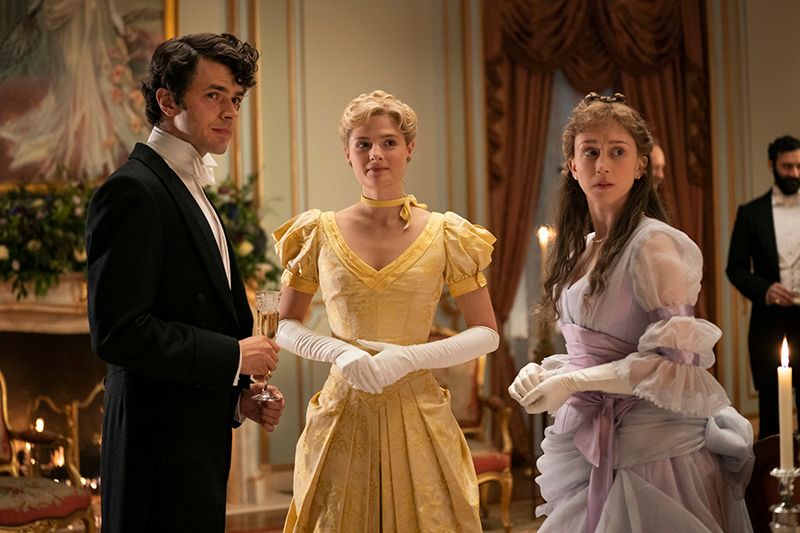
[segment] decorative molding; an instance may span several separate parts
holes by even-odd
[[[260,207],[264,205],[264,170],[262,111],[261,69],[257,69],[255,76],[256,86],[249,96],[252,106],[250,119],[251,125],[252,150],[251,159],[252,170],[256,175],[256,204]],[[261,34],[260,30],[261,20],[259,1],[255,0],[248,0],[248,35],[251,42],[257,49],[261,50]]]
[[[164,38],[169,39],[177,36],[177,30],[179,21],[178,18],[178,0],[164,0],[164,8],[163,6],[164,13],[163,24]]]
[[[50,288],[46,295],[42,297],[31,296],[21,300],[16,299],[9,282],[0,284],[0,331],[57,334],[82,334],[89,333],[87,302],[88,291],[86,278],[81,272],[62,276],[59,285]]]

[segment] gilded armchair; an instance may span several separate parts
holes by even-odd
[[[11,428],[8,421],[6,381],[0,371],[0,531],[8,531],[38,533],[52,532],[69,526],[78,519],[84,524],[84,531],[92,533],[96,530],[90,492],[81,485],[80,475],[72,459],[72,440],[48,431],[40,432],[30,430],[16,431]],[[27,443],[32,445],[63,448],[65,461],[64,465],[71,484],[57,482],[48,478],[21,476],[14,442]]]
[[[486,364],[486,354],[473,360],[453,367],[432,370],[439,384],[450,392],[451,404],[455,416],[468,442],[476,472],[480,492],[481,510],[484,517],[488,512],[489,482],[498,482],[500,489],[500,498],[501,520],[506,531],[510,531],[511,525],[509,512],[513,483],[511,464],[512,442],[509,427],[511,410],[500,398],[492,397],[486,398],[484,392],[484,380]],[[428,340],[437,340],[456,334],[451,330],[434,326]],[[493,443],[488,428],[491,423],[497,424],[502,436],[501,446],[497,446]]]

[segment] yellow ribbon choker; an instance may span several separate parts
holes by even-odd
[[[400,211],[400,217],[405,223],[404,230],[411,226],[411,207],[415,206],[426,210],[427,204],[419,203],[413,195],[405,195],[400,198],[388,200],[374,200],[361,195],[361,202],[372,207],[392,207],[403,206]]]

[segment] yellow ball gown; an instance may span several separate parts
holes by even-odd
[[[351,388],[334,366],[322,390],[312,397],[307,409],[306,424],[296,449],[292,500],[284,532],[480,532],[479,499],[474,469],[467,444],[451,411],[449,393],[440,387],[429,370],[414,371],[375,395]],[[294,217],[274,232],[277,252],[285,269],[281,283],[311,295],[320,288],[333,336],[355,344],[358,338],[407,345],[427,342],[444,282],[455,297],[486,285],[482,272],[490,262],[494,238],[488,231],[453,213],[432,213],[424,229],[414,243],[386,267],[376,271],[348,248],[336,224],[333,212],[311,210]]]

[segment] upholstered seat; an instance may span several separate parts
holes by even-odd
[[[39,521],[53,520],[62,521],[70,517],[74,520],[80,518],[91,504],[91,496],[89,492],[82,488],[70,486],[43,478],[24,478],[0,477],[0,523],[3,527],[22,526]]]
[[[59,528],[66,528],[78,519],[84,523],[84,530],[91,533],[95,531],[94,514],[92,508],[90,491],[80,485],[80,475],[71,460],[70,448],[72,444],[72,440],[54,433],[25,431],[17,432],[10,428],[8,421],[6,384],[2,372],[0,372],[0,531],[52,532]],[[64,448],[65,467],[70,479],[70,484],[55,481],[50,479],[34,477],[21,477],[11,441],[28,442],[35,445],[60,446]]]
[[[485,516],[487,512],[487,506],[489,482],[499,482],[501,494],[501,517],[505,531],[510,531],[511,525],[509,511],[513,483],[511,471],[511,461],[512,443],[509,428],[511,409],[498,397],[485,398],[483,393],[486,358],[485,355],[466,363],[452,367],[432,370],[439,384],[449,390],[453,412],[467,440],[476,472],[481,495],[481,509]],[[496,424],[502,435],[502,446],[498,447],[488,438],[487,425],[490,421]],[[437,340],[456,334],[451,330],[435,327],[430,334],[430,340]],[[485,415],[487,410],[493,413],[493,418]]]

